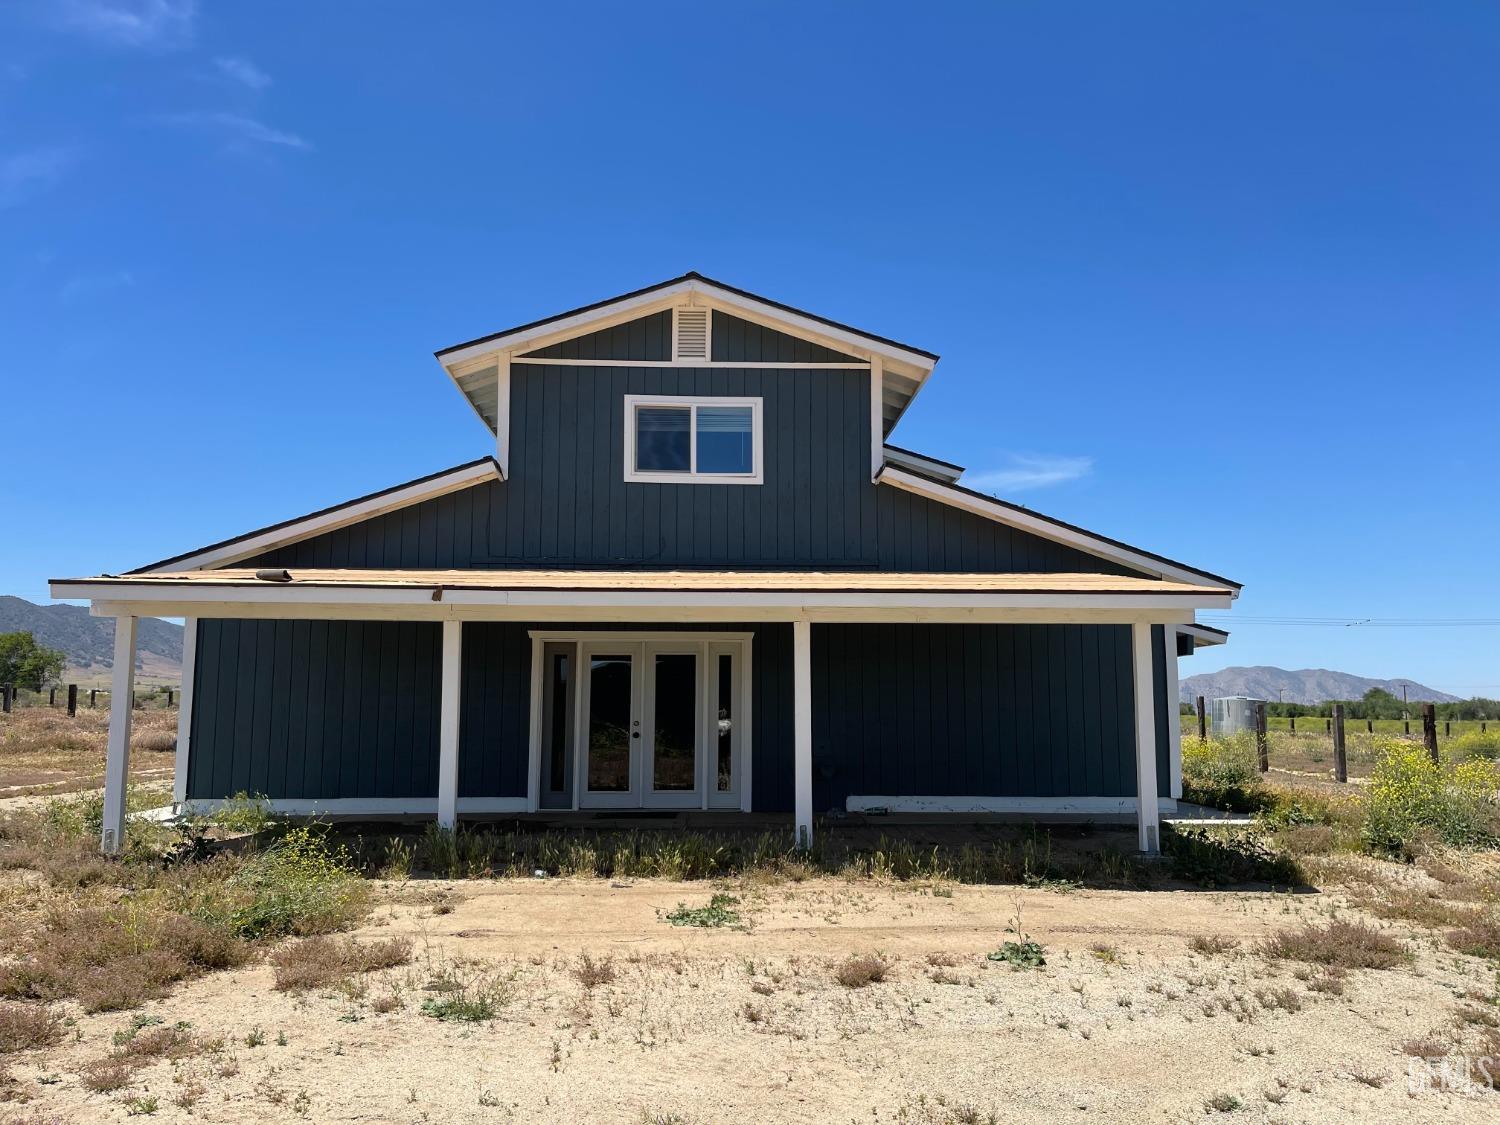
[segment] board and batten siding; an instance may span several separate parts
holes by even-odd
[[[817,810],[841,806],[850,794],[965,796],[1130,796],[1134,793],[1133,710],[1128,626],[814,625],[813,632],[814,793]],[[436,797],[440,627],[434,623],[238,620],[200,620],[188,797],[205,800],[245,792],[280,799]],[[529,623],[472,623],[463,628],[459,796],[525,797],[527,789],[531,640]],[[786,812],[792,808],[792,641],[790,624],[674,625],[753,633],[753,796],[755,811]],[[1157,757],[1163,795],[1169,791],[1164,695],[1158,707]],[[547,624],[549,630],[588,629],[588,623]],[[1160,673],[1165,658],[1160,632],[1155,643]]]
[[[818,569],[913,571],[1131,572],[1095,556],[869,479],[868,375],[865,371],[537,366],[517,362],[512,369],[512,444],[509,480],[480,485],[265,553],[241,565],[270,567],[439,568],[592,567]],[[757,396],[765,399],[764,483],[760,485],[626,483],[623,470],[624,399],[627,394]]]
[[[970,625],[844,624],[812,626],[814,808],[843,807],[850,795],[1101,797],[1131,797],[1136,793],[1130,628],[1122,625]],[[1160,796],[1171,795],[1164,706],[1159,704],[1156,748]]]

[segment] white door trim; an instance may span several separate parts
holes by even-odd
[[[737,808],[748,813],[752,807],[753,747],[753,631],[650,631],[533,629],[528,632],[532,641],[531,712],[528,751],[528,809],[535,812],[539,806],[530,795],[539,793],[542,752],[540,703],[542,679],[540,654],[547,643],[576,644],[578,666],[574,689],[573,811],[593,807],[676,807]],[[590,653],[629,646],[637,667],[632,721],[640,718],[645,732],[645,673],[648,645],[680,645],[698,654],[700,726],[699,785],[687,805],[652,804],[647,787],[647,754],[644,747],[632,757],[632,788],[627,803],[584,801],[587,744],[586,715],[588,681],[585,671]],[[717,743],[709,733],[710,707],[709,662],[722,651],[738,656],[738,714],[734,721],[739,737],[734,747],[736,788],[725,796],[725,803],[716,803],[712,766]]]

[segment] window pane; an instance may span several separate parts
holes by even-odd
[[[697,412],[697,472],[704,473],[749,474],[753,471],[752,436],[752,408],[745,406],[711,407],[700,406]]]
[[[681,407],[642,406],[637,408],[636,469],[640,471],[688,472],[690,468],[690,409]]]

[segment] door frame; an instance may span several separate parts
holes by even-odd
[[[572,808],[686,808],[751,810],[753,766],[753,633],[745,631],[685,631],[559,630],[531,629],[532,649],[527,811],[539,810],[544,647],[548,643],[575,643],[573,710]],[[699,751],[697,755],[697,788],[687,801],[650,802],[648,748],[632,753],[632,785],[628,794],[596,795],[594,801],[581,805],[586,774],[585,673],[587,654],[612,649],[631,652],[636,664],[632,722],[639,719],[646,730],[644,691],[648,681],[646,663],[651,646],[664,645],[679,652],[693,651],[697,657]],[[716,707],[717,679],[710,673],[713,659],[726,652],[738,657],[735,709],[734,790],[720,798],[717,789],[716,740],[709,732],[717,729]],[[599,796],[624,798],[598,802]]]

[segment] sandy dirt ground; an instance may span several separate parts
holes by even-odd
[[[1298,921],[1355,913],[1326,894],[1063,891],[823,879],[794,883],[720,885],[739,897],[743,928],[695,929],[672,926],[663,916],[681,903],[701,907],[716,888],[712,884],[575,880],[385,883],[386,902],[356,939],[408,935],[415,945],[413,964],[360,977],[353,988],[295,996],[278,991],[265,964],[188,982],[144,1012],[224,1045],[138,1070],[122,1091],[90,1095],[76,1076],[132,1024],[132,1012],[79,1016],[70,1042],[11,1060],[19,1121],[119,1121],[155,1100],[154,1120],[394,1122],[751,1122],[1182,1121],[1220,1118],[1295,1122],[1497,1120],[1500,1092],[1410,1086],[1402,1044],[1450,1021],[1463,996],[1493,993],[1493,967],[1439,950],[1431,936],[1396,926],[1415,958],[1403,968],[1351,973],[1343,996],[1314,991],[1286,965],[1252,951],[1258,938]],[[421,1012],[433,980],[452,974],[488,979],[504,1001],[493,1021],[444,1023]],[[1046,948],[1046,966],[1028,971],[987,960],[1019,913],[1021,927]],[[872,952],[890,963],[887,979],[856,989],[839,984],[833,970],[845,956]],[[1194,935],[1230,936],[1241,944],[1221,955],[1192,952]],[[586,985],[577,971],[584,955],[613,969],[613,980]],[[1238,1100],[1222,1114],[1205,1106],[1215,1094]]]

